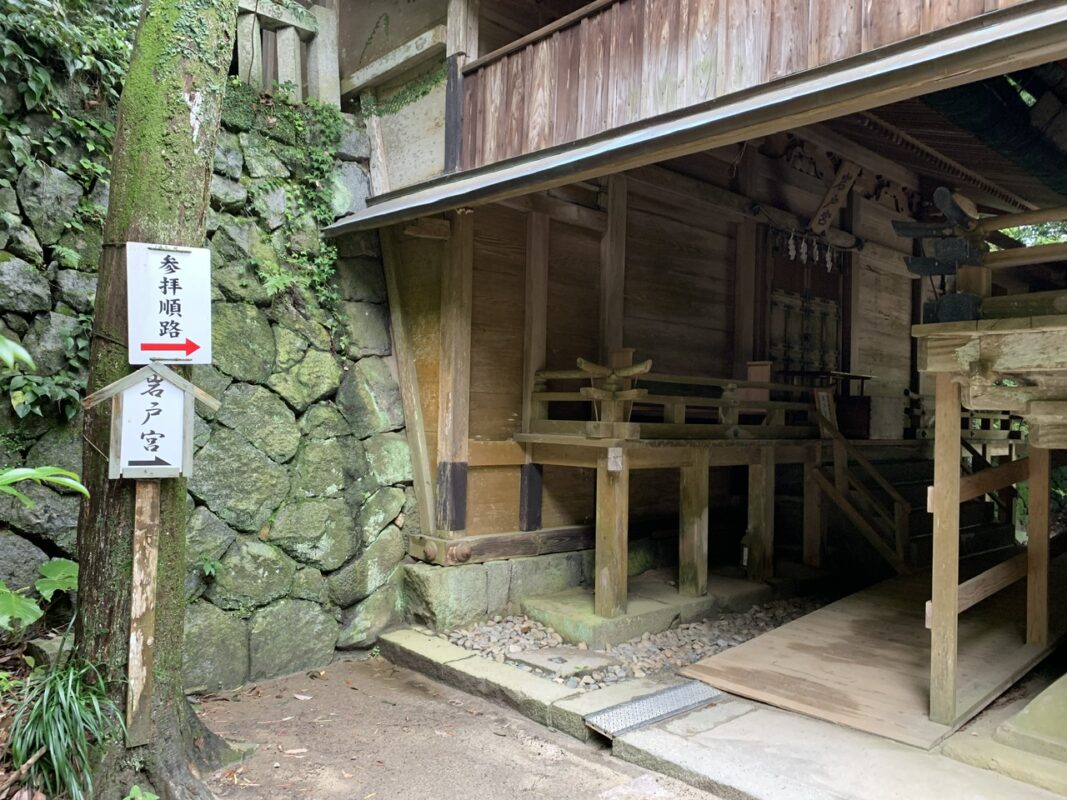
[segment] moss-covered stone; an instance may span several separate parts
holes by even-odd
[[[248,131],[252,129],[256,119],[256,108],[259,98],[259,92],[248,84],[243,82],[234,80],[229,82],[224,93],[221,114],[221,121],[223,126],[232,131]]]
[[[221,564],[206,589],[205,596],[220,608],[231,610],[248,609],[264,605],[288,594],[297,566],[295,561],[279,549],[254,537],[240,537],[229,549],[221,560]]]
[[[315,298],[303,293],[300,296],[300,307],[295,307],[293,299],[289,297],[281,298],[272,304],[269,313],[271,319],[277,324],[297,333],[307,339],[312,347],[322,350],[330,350],[332,344],[331,337],[326,325],[330,320],[329,315],[315,304]]]
[[[80,324],[76,317],[54,311],[47,314],[41,314],[35,318],[30,331],[24,338],[23,344],[34,359],[37,374],[48,376],[58,373],[68,367],[67,342],[78,331]]]
[[[416,621],[442,631],[465,625],[486,617],[488,600],[486,570],[481,564],[446,567],[429,564],[417,563],[403,565],[405,597],[408,613]]]
[[[344,258],[337,261],[335,273],[335,283],[342,297],[347,301],[379,303],[386,303],[387,295],[383,269],[380,261],[376,258]]]
[[[272,147],[265,138],[254,132],[240,133],[239,138],[247,172],[252,178],[288,178],[290,174],[289,170],[275,154]]]
[[[391,351],[388,310],[384,305],[364,302],[344,302],[342,306],[347,336],[347,354],[353,358],[362,358],[366,356],[387,356]]]
[[[341,629],[335,646],[340,650],[363,649],[373,647],[381,633],[393,623],[399,620],[402,601],[401,588],[399,580],[390,580],[386,585],[357,605],[343,612]]]
[[[410,450],[405,435],[398,433],[386,433],[369,438],[363,442],[363,452],[369,475],[380,485],[392,485],[409,483],[413,480]]]
[[[94,309],[97,284],[97,278],[95,274],[71,269],[57,270],[55,282],[60,300],[78,312],[91,313]]]
[[[209,442],[197,453],[194,472],[188,483],[189,491],[225,521],[239,530],[258,531],[287,496],[290,484],[286,469],[272,461],[237,432],[222,428],[214,431]]]
[[[246,204],[248,197],[247,189],[238,182],[214,173],[211,177],[209,189],[211,203],[214,208],[229,211],[239,210]]]
[[[268,677],[325,667],[332,659],[339,628],[337,620],[313,601],[286,598],[256,612],[250,620],[250,680],[261,680]]]
[[[320,571],[313,567],[303,567],[295,574],[290,592],[290,596],[297,599],[309,600],[321,604],[328,603],[328,597],[325,579]]]
[[[275,352],[274,338],[267,317],[255,306],[245,303],[213,303],[213,354],[215,366],[222,372],[238,380],[262,383],[267,381],[274,366]]]
[[[183,687],[188,692],[205,692],[236,688],[248,680],[249,647],[248,625],[236,615],[222,610],[208,602],[193,602],[186,610],[183,649]]]
[[[403,410],[399,388],[385,360],[375,357],[367,357],[359,361],[346,372],[341,381],[337,398],[339,408],[349,422],[352,432],[360,438],[387,431],[397,430],[403,426]]]
[[[405,501],[405,494],[402,488],[387,486],[379,489],[367,499],[360,510],[357,520],[357,526],[361,534],[363,544],[365,548],[375,541],[386,526],[393,522],[403,509]]]
[[[0,253],[0,311],[12,311],[24,314],[29,314],[50,310],[52,302],[49,284],[45,275],[25,260],[6,253]]]
[[[296,411],[302,411],[315,402],[331,395],[338,389],[341,379],[341,369],[333,355],[324,351],[309,349],[298,363],[283,372],[278,372],[270,376],[267,382],[269,386],[286,400]]]
[[[79,253],[79,268],[84,271],[90,271],[94,272],[98,270],[102,253],[102,231],[97,225],[87,225],[82,230],[70,229],[64,232],[57,244]]]
[[[308,348],[308,341],[296,333],[284,327],[275,325],[273,329],[275,341],[276,355],[276,369],[282,371],[290,369],[300,362]]]
[[[327,439],[309,439],[304,442],[295,463],[295,472],[293,477],[292,494],[298,497],[340,497],[344,488],[345,476],[344,472],[345,458],[341,442],[335,438]]]
[[[238,180],[242,176],[243,162],[243,157],[238,136],[236,134],[225,131],[221,131],[217,140],[213,166],[215,173],[234,180]]]
[[[326,577],[331,600],[339,606],[346,607],[365,598],[387,582],[396,567],[406,554],[405,540],[402,533],[391,525],[358,557]]]
[[[330,402],[321,402],[311,405],[299,420],[299,426],[303,435],[313,438],[322,439],[344,436],[350,432],[348,423],[335,405]]]
[[[300,440],[300,436],[292,410],[274,393],[260,386],[238,383],[230,386],[223,394],[222,405],[218,411],[216,419],[224,425],[238,431],[273,460],[282,463],[291,459],[296,453]]]
[[[213,398],[221,402],[225,390],[232,382],[232,378],[220,372],[211,365],[193,365],[191,369],[191,381]],[[196,408],[199,415],[206,420],[210,420],[214,418],[216,412],[198,401]]]
[[[27,453],[25,463],[34,466],[55,466],[82,475],[82,452],[83,448],[82,431],[83,419],[81,413],[70,421],[51,428],[40,438],[35,443]],[[70,494],[70,490],[60,490],[60,494]]]
[[[354,524],[347,507],[342,499],[313,498],[291,502],[282,507],[270,529],[268,539],[300,562],[325,570],[336,569],[352,556],[357,546]]]
[[[23,213],[29,219],[37,238],[42,245],[52,245],[58,241],[67,223],[74,218],[83,194],[82,186],[66,173],[53,167],[38,163],[23,170],[18,179],[16,189]]]

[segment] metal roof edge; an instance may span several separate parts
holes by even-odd
[[[743,140],[780,129],[781,119],[789,117],[789,127],[805,125],[1047,61],[1067,55],[1067,0],[1030,0],[943,29],[734,93],[568,144],[435,179],[375,198],[366,209],[334,222],[321,231],[326,238],[382,227],[469,205],[479,205]]]

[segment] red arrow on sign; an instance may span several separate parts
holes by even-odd
[[[188,356],[200,349],[200,345],[187,338],[184,343],[143,343],[139,346],[141,351],[150,352],[157,352],[174,351],[183,352]]]

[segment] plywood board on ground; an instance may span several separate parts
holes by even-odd
[[[976,714],[1045,656],[1050,649],[1025,644],[1025,586],[1021,583],[986,600],[960,616],[957,720],[951,725],[936,724],[928,718],[930,655],[929,633],[924,626],[924,604],[931,594],[928,574],[894,577],[681,671],[724,691],[929,750]],[[1053,565],[1051,615],[1054,644],[1067,630],[1067,558],[1061,558]]]

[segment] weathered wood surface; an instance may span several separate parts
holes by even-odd
[[[939,29],[1018,2],[1014,0],[930,0],[899,3],[824,0],[602,0],[466,65],[464,79],[465,106],[463,168],[470,168],[596,134],[633,121],[653,117]],[[525,125],[506,125],[508,118],[527,121]]]
[[[135,496],[135,516],[133,538],[133,558],[126,720],[126,743],[131,747],[148,744],[151,739],[151,709],[155,639],[155,626],[160,524],[160,483],[155,480],[136,481]]]

